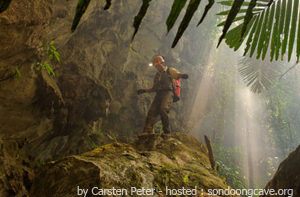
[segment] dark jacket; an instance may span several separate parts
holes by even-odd
[[[155,75],[154,82],[153,90],[158,93],[158,92],[165,91],[171,91],[175,90],[175,83],[171,76],[167,72],[167,70],[165,70],[161,72],[163,73],[156,72],[158,73]]]

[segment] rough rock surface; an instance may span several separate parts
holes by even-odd
[[[0,196],[28,196],[31,184],[34,177],[33,166],[39,166],[49,160],[54,160],[69,155],[81,154],[98,146],[116,141],[132,142],[141,130],[151,101],[151,96],[147,94],[138,97],[135,91],[139,88],[145,88],[151,86],[155,71],[146,65],[154,55],[161,54],[165,56],[168,64],[185,73],[190,73],[189,81],[183,81],[182,96],[182,101],[176,104],[170,113],[172,126],[174,131],[185,131],[189,123],[187,114],[192,107],[195,98],[193,91],[202,75],[210,49],[214,46],[203,37],[211,34],[212,26],[195,30],[190,28],[184,35],[174,50],[169,48],[176,32],[172,31],[166,36],[165,19],[173,1],[153,1],[147,14],[134,41],[130,44],[133,31],[132,25],[134,16],[138,13],[141,4],[140,0],[120,1],[113,2],[110,10],[104,11],[105,1],[92,1],[83,17],[76,31],[71,34],[70,29],[75,12],[77,1],[43,0],[12,0],[8,9],[0,14],[0,150]],[[98,174],[99,169],[93,162],[82,160],[90,157],[83,156],[64,158],[61,162],[75,161],[87,167],[91,172],[82,169],[82,173],[91,174]],[[43,44],[49,46],[49,41],[53,41],[60,55],[60,62],[50,61]],[[50,64],[56,76],[48,75],[45,70],[40,71],[35,68],[35,64],[45,62]],[[138,154],[138,158],[142,160],[147,157]],[[15,75],[17,70],[21,73],[21,78]],[[39,192],[36,186],[33,192]],[[128,173],[134,176],[129,169]],[[135,150],[132,145],[130,150]]]
[[[69,32],[75,13],[77,1],[43,0],[12,0],[8,9],[0,14],[0,139],[4,147],[14,144],[13,154],[6,154],[9,150],[1,148],[1,180],[0,185],[5,193],[19,196],[28,195],[27,183],[33,180],[33,166],[38,166],[49,160],[55,160],[64,156],[84,153],[98,146],[117,141],[128,142],[133,142],[137,134],[141,132],[147,111],[150,105],[152,95],[145,95],[137,96],[136,89],[150,87],[156,70],[148,67],[148,63],[154,55],[161,54],[165,56],[168,64],[190,75],[189,81],[183,82],[182,101],[174,105],[174,109],[181,113],[170,112],[174,131],[182,131],[187,122],[181,107],[185,105],[187,110],[193,94],[189,91],[201,75],[201,65],[205,65],[205,58],[210,47],[209,41],[204,45],[199,37],[199,45],[190,46],[185,43],[190,39],[198,39],[195,32],[187,32],[175,49],[171,50],[170,46],[175,33],[171,31],[167,37],[165,21],[172,2],[170,1],[151,3],[151,8],[145,18],[135,39],[131,45],[131,38],[134,30],[132,26],[134,17],[138,12],[141,5],[141,0],[123,1],[113,2],[109,10],[103,10],[106,1],[92,1],[82,18],[78,27],[74,33]],[[60,62],[55,60],[50,61],[46,49],[52,40],[60,56]],[[46,70],[39,70],[34,66],[38,63],[48,63],[54,71],[55,76],[48,74]],[[17,76],[17,70],[21,76]],[[15,178],[11,178],[13,173]]]
[[[300,196],[300,146],[298,146],[298,148],[289,154],[289,155],[279,166],[276,172],[273,177],[267,184],[265,188],[266,189],[274,189],[276,193],[277,192],[279,192],[280,188],[282,190],[287,190],[285,191],[280,191],[281,192],[285,192],[284,196],[291,196],[291,191],[286,191],[292,189],[293,191],[293,196]],[[270,195],[261,195],[264,196],[272,196]],[[276,195],[278,196],[282,196],[283,195]]]
[[[76,8],[76,1],[18,0],[13,0],[7,10],[0,14],[0,108],[0,132],[6,138],[26,140],[27,144],[23,147],[26,153],[39,160],[48,160],[62,156],[85,152],[92,148],[88,145],[92,142],[98,145],[113,141],[132,142],[137,134],[141,132],[150,103],[153,96],[148,94],[138,96],[135,91],[140,88],[147,88],[151,86],[156,70],[148,67],[148,63],[154,55],[161,54],[165,56],[168,64],[190,75],[190,80],[182,82],[182,102],[175,104],[170,114],[172,125],[174,131],[183,131],[188,122],[184,113],[188,112],[189,104],[193,99],[190,89],[195,86],[201,75],[201,65],[205,64],[207,53],[203,51],[202,40],[199,36],[199,45],[190,46],[185,43],[190,39],[197,39],[195,32],[187,32],[176,48],[171,50],[170,46],[175,33],[172,31],[166,36],[165,20],[168,14],[164,10],[169,10],[173,2],[163,3],[158,2],[152,4],[132,44],[131,39],[134,30],[132,26],[134,17],[138,12],[141,4],[139,0],[115,2],[108,11],[103,10],[105,2],[92,1],[74,33],[69,32]],[[54,41],[54,45],[60,55],[60,62],[55,60],[50,61],[44,46],[49,46],[50,41]],[[36,63],[48,63],[55,73],[55,77],[49,74],[44,70],[40,71],[34,67]],[[105,142],[94,135],[98,132],[103,134],[109,140]],[[12,77],[16,72],[16,67],[21,74],[21,77]],[[80,148],[77,148],[76,144],[88,144]],[[186,112],[181,109],[185,105]]]
[[[24,144],[24,142],[19,142],[15,140],[11,140],[5,139],[4,140],[0,139],[0,197],[13,196],[28,196],[29,192],[32,182],[31,182],[34,176],[34,172],[32,169],[32,164],[30,164],[32,161],[20,154],[20,149]]]
[[[130,145],[121,143],[114,143],[102,146],[84,154],[76,156],[69,156],[52,163],[45,165],[38,173],[33,182],[30,196],[75,196],[79,189],[88,189],[88,196],[93,196],[91,191],[93,187],[105,189],[126,189],[128,192],[128,196],[146,196],[148,195],[137,195],[133,193],[130,195],[131,187],[150,189],[158,188],[164,195],[166,192],[166,187],[174,189],[188,188],[193,189],[197,188],[197,196],[207,196],[207,189],[226,189],[229,187],[217,176],[217,172],[211,169],[208,158],[207,147],[191,135],[177,133],[168,138],[163,138],[159,136],[141,139]],[[158,196],[155,192],[150,196]],[[99,189],[93,189],[98,193]]]

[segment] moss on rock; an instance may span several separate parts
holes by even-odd
[[[210,168],[206,147],[198,140],[191,135],[180,133],[175,133],[169,138],[163,138],[159,136],[138,140],[132,144],[114,143],[102,146],[91,151],[78,156],[73,156],[67,157],[42,167],[34,180],[31,192],[31,196],[72,196],[76,195],[77,187],[87,189],[91,192],[88,194],[92,196],[91,189],[95,187],[106,189],[116,188],[125,189],[130,192],[132,187],[150,189],[158,188],[162,193],[166,193],[166,187],[174,189],[186,188],[195,189],[196,186],[199,194],[205,192],[209,189],[221,188],[226,189],[228,186],[218,177],[217,173]],[[140,196],[136,194],[128,195],[131,196]]]

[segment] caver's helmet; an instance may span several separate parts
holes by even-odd
[[[153,61],[155,66],[156,66],[164,62],[165,62],[165,61],[162,56],[156,56]]]

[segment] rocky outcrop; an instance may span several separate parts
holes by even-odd
[[[173,1],[153,1],[134,41],[131,44],[131,37],[134,30],[132,26],[134,16],[138,13],[142,1],[136,0],[114,2],[109,10],[103,11],[106,1],[92,1],[74,33],[69,33],[76,7],[76,1],[44,0],[12,0],[8,9],[0,15],[0,172],[0,196],[28,196],[30,189],[32,195],[43,196],[49,193],[57,196],[76,191],[76,186],[66,190],[68,186],[62,180],[71,185],[78,184],[85,181],[81,187],[99,186],[112,186],[129,187],[131,179],[139,180],[134,183],[138,187],[154,187],[156,183],[162,191],[166,183],[176,186],[191,186],[191,180],[199,184],[199,188],[222,187],[226,186],[209,169],[203,152],[194,152],[186,147],[193,139],[184,144],[177,134],[168,140],[157,138],[153,141],[143,141],[130,145],[118,143],[111,144],[79,156],[66,157],[52,164],[47,164],[34,179],[34,167],[44,165],[46,161],[55,160],[68,155],[81,154],[98,146],[116,141],[133,142],[137,134],[141,131],[152,96],[148,94],[137,97],[135,90],[151,86],[155,71],[146,65],[154,55],[160,54],[166,56],[166,63],[185,73],[191,74],[189,80],[183,82],[181,103],[176,103],[170,113],[173,131],[185,131],[188,123],[188,114],[194,102],[194,93],[202,75],[210,49],[214,47],[212,41],[216,35],[212,34],[213,25],[201,27],[201,33],[194,29],[188,29],[174,50],[169,48],[174,37],[174,30],[166,36],[165,19]],[[299,152],[299,147],[280,167],[278,172],[267,186],[277,188],[283,187],[294,188],[294,193],[298,195],[297,171]],[[54,45],[59,53],[61,62],[50,60],[43,45],[48,46],[50,41],[54,41]],[[48,62],[55,73],[55,77],[42,70],[36,69],[34,64]],[[212,35],[211,41],[207,39],[206,35]],[[196,160],[200,157],[205,161],[202,166],[202,160]],[[185,155],[178,147],[185,149]],[[103,178],[109,180],[106,185]],[[17,77],[17,70],[22,76]],[[81,180],[80,174],[86,175]],[[203,146],[199,144],[193,149]],[[34,180],[33,188],[30,183]],[[123,167],[121,162],[126,162]]]
[[[276,172],[273,177],[267,184],[264,189],[274,189],[274,191],[279,194],[277,195],[261,195],[264,196],[300,196],[300,167],[299,169],[300,163],[300,146],[298,146],[298,148],[289,154],[289,155],[279,166]],[[281,194],[283,195],[278,195]]]
[[[10,139],[0,139],[0,196],[4,197],[9,196],[28,196],[34,175],[33,166],[29,159],[20,154],[20,150],[24,144],[24,142],[14,140]]]
[[[85,144],[91,141],[90,136],[94,134],[91,125],[100,118],[107,117],[109,102],[113,98],[107,87],[99,78],[94,75],[93,68],[82,63],[87,58],[84,50],[83,55],[74,44],[76,40],[74,34],[70,34],[67,23],[72,21],[72,7],[76,6],[76,2],[71,3],[65,2],[36,1],[32,0],[25,1],[14,0],[6,11],[0,14],[1,37],[0,84],[1,89],[0,96],[1,105],[0,116],[0,132],[5,139],[16,139],[26,142],[22,150],[27,155],[39,160],[46,160],[56,158],[60,156],[84,152],[93,148]],[[60,55],[61,63],[55,60],[50,61],[46,50],[52,40]],[[48,63],[54,71],[55,76],[48,74],[45,70],[34,67],[38,63]],[[14,75],[18,69],[21,76]],[[78,148],[78,144],[83,145]]]
[[[167,11],[171,8],[172,2],[165,3],[155,2],[149,11],[132,44],[131,39],[134,29],[132,25],[134,16],[138,13],[141,3],[137,0],[126,2],[114,2],[109,10],[103,10],[105,2],[92,1],[74,33],[70,33],[71,24],[75,13],[76,1],[59,1],[13,0],[8,9],[0,15],[1,40],[0,51],[0,84],[1,88],[0,97],[1,108],[0,115],[1,132],[9,137],[27,138],[29,142],[40,143],[42,137],[44,142],[57,137],[72,135],[79,132],[86,136],[94,132],[88,129],[96,122],[101,130],[108,134],[115,133],[117,139],[126,142],[132,142],[133,138],[141,131],[151,99],[150,95],[137,96],[135,91],[139,88],[151,87],[156,70],[148,67],[148,63],[154,55],[161,54],[165,56],[168,65],[190,74],[190,80],[182,82],[182,101],[174,106],[174,110],[181,113],[171,113],[173,131],[181,131],[187,125],[182,107],[193,101],[193,93],[189,90],[196,86],[208,53],[212,42],[205,43],[196,32],[187,32],[181,41],[175,49],[170,48],[174,35],[173,30],[166,36],[166,29],[164,21],[167,17]],[[50,60],[43,45],[47,47],[50,41],[54,41],[54,45],[60,55],[60,62]],[[39,72],[34,66],[34,64],[48,62],[57,76],[48,75],[46,71]],[[185,43],[190,39],[199,39],[199,45],[189,45]],[[16,68],[21,72],[21,77],[12,78]]]
[[[65,157],[55,162],[51,162],[40,169],[35,178],[30,192],[30,196],[74,196],[77,194],[83,194],[83,189],[88,190],[87,196],[95,196],[100,195],[101,189],[123,189],[128,192],[126,196],[166,196],[160,194],[166,194],[166,188],[177,189],[197,189],[197,196],[206,196],[208,189],[227,189],[228,187],[223,180],[219,178],[217,172],[211,169],[209,162],[207,148],[199,141],[191,135],[177,133],[168,138],[163,138],[159,136],[141,139],[132,144],[114,143],[102,146],[84,154],[76,156]],[[132,191],[132,187],[139,189],[158,189],[161,193],[155,192],[142,195]],[[123,195],[114,195],[118,197]]]
[[[12,145],[17,148],[10,150],[1,148],[1,178],[2,194],[22,196],[28,194],[28,187],[34,176],[33,169],[48,161],[58,159],[65,156],[79,154],[89,151],[98,146],[118,141],[131,143],[136,139],[136,135],[142,130],[145,118],[153,95],[146,94],[138,97],[135,91],[139,88],[146,88],[151,86],[156,70],[148,67],[148,63],[154,55],[160,54],[165,56],[168,64],[185,73],[189,73],[190,77],[188,81],[182,82],[182,102],[174,105],[174,110],[170,112],[173,131],[183,131],[187,123],[188,103],[193,101],[193,94],[190,90],[197,85],[208,52],[211,47],[211,42],[205,42],[194,32],[187,32],[175,49],[171,50],[170,46],[175,33],[171,31],[166,37],[165,20],[173,2],[154,2],[132,44],[131,39],[134,30],[132,26],[134,17],[138,12],[142,2],[138,0],[114,2],[109,10],[103,11],[106,1],[92,1],[74,33],[69,32],[75,12],[77,1],[19,0],[12,0],[8,9],[0,14],[0,135],[3,140],[3,147]],[[52,40],[60,56],[60,63],[56,60],[50,60],[46,50]],[[47,74],[47,70],[36,67],[37,63],[48,63],[56,76]],[[186,44],[190,38],[199,40],[199,45],[190,45]],[[181,106],[186,106],[185,111]]]

